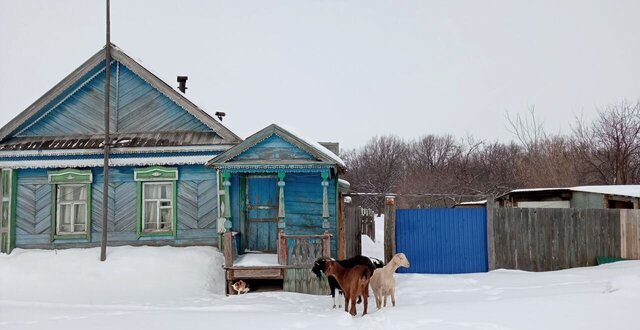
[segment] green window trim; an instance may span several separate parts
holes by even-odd
[[[51,194],[51,241],[60,240],[72,240],[83,239],[91,242],[92,222],[92,186],[93,178],[91,170],[65,169],[57,171],[48,171],[48,179],[52,189]],[[86,191],[85,211],[86,217],[86,224],[84,232],[63,234],[58,232],[58,187],[66,185],[80,185],[84,184]]]
[[[134,169],[134,179],[136,182],[137,208],[137,217],[136,230],[137,238],[146,237],[173,238],[177,238],[177,190],[178,168],[154,166],[154,167]],[[171,204],[172,210],[171,231],[165,231],[145,232],[143,229],[143,184],[146,182],[162,182],[171,183],[172,187],[171,189],[172,193]]]
[[[48,180],[50,184],[71,183],[87,183],[89,184],[93,182],[93,178],[91,170],[64,169],[57,171],[48,171]]]
[[[5,228],[4,230],[0,230],[2,237],[0,237],[0,253],[4,253],[9,254],[15,247],[16,227],[15,223],[16,215],[16,206],[17,198],[16,194],[17,188],[17,170],[5,168],[1,170],[2,191],[0,193],[2,206],[0,209],[2,212],[0,221]],[[4,207],[9,207],[5,214]],[[6,219],[4,217],[6,213]]]
[[[134,169],[134,181],[174,181],[178,180],[178,169],[171,167],[166,167],[154,166],[154,167]]]

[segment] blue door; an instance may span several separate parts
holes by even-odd
[[[277,209],[278,205],[277,196],[277,178],[274,176],[249,176],[247,182],[246,218],[247,230],[247,246],[249,250],[275,253],[277,248]]]

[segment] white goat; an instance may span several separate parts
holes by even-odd
[[[398,253],[382,268],[375,269],[375,270],[370,280],[370,286],[374,293],[377,308],[381,310],[382,304],[382,298],[384,295],[384,307],[386,307],[387,297],[391,296],[392,305],[395,306],[395,285],[394,272],[400,267],[410,267],[410,263],[403,253]]]

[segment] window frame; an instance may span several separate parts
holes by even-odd
[[[136,229],[138,238],[145,237],[171,237],[176,238],[177,234],[177,191],[178,169],[176,168],[155,166],[154,167],[134,169],[134,179],[137,185],[137,220]],[[169,199],[153,199],[158,201],[163,200],[171,200],[171,230],[161,230],[145,231],[144,205],[145,201],[144,197],[144,184],[171,184],[170,191],[172,195]],[[161,204],[156,206],[158,211],[162,209]],[[158,220],[160,216],[160,212],[158,212]]]
[[[55,237],[68,236],[79,236],[77,235],[85,236],[89,228],[87,227],[89,215],[88,203],[89,204],[88,198],[90,189],[89,185],[80,183],[64,183],[55,185],[56,193],[55,191],[56,197],[56,218]],[[79,187],[85,189],[85,201],[75,201],[77,200],[65,201],[61,200],[60,190],[65,187]],[[62,232],[61,229],[62,225],[61,216],[61,205],[66,205],[71,206],[71,232]],[[84,231],[75,231],[77,217],[75,205],[83,205],[85,209],[85,214]]]
[[[147,181],[142,183],[142,202],[141,209],[142,215],[141,232],[144,234],[160,234],[173,233],[174,229],[174,195],[174,185],[176,184],[172,181]],[[171,196],[168,198],[146,198],[146,188],[148,186],[168,186]],[[150,230],[146,229],[147,224],[155,222],[156,228],[159,228],[161,224],[161,214],[163,209],[169,209],[171,212],[171,218],[169,222],[171,226],[170,230],[161,229]],[[146,203],[153,202],[156,204],[156,217],[155,221],[147,221],[146,212]],[[170,206],[162,206],[162,202],[169,202]]]
[[[64,169],[59,171],[50,171],[48,174],[48,180],[51,186],[51,241],[57,240],[74,239],[82,239],[91,240],[92,224],[92,184],[93,178],[91,170]],[[60,216],[61,212],[60,210],[59,189],[64,186],[69,186],[84,187],[86,190],[86,199],[84,202],[86,222],[84,231],[73,232],[60,232],[61,224]],[[72,202],[64,204],[68,205],[77,205],[81,203]],[[75,213],[75,208],[72,207],[73,212]]]

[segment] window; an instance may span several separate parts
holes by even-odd
[[[138,237],[149,236],[171,236],[176,237],[177,205],[177,189],[178,169],[167,167],[151,167],[147,168],[134,169],[134,179],[137,183],[138,220],[137,225],[137,233]]]
[[[142,211],[143,227],[143,232],[170,232],[174,229],[172,228],[173,218],[173,182],[143,182],[143,207]]]
[[[76,239],[81,238],[90,240],[91,230],[91,191],[92,175],[91,170],[64,169],[59,171],[52,171],[48,173],[49,183],[53,186],[51,187],[52,197],[52,240],[65,239]]]
[[[79,234],[86,234],[87,230],[87,184],[57,184],[56,201],[56,217],[56,235]]]

